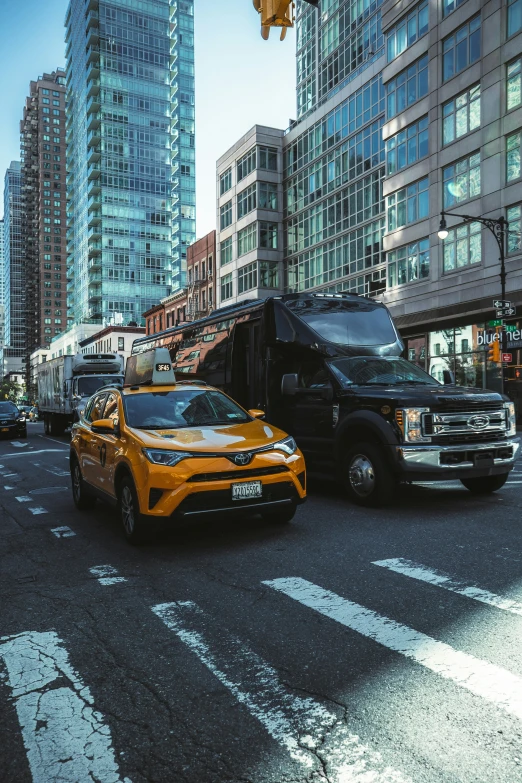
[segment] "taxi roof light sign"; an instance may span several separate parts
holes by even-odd
[[[124,386],[147,385],[171,385],[176,383],[176,380],[169,352],[167,348],[156,348],[142,353],[130,356],[127,361]]]

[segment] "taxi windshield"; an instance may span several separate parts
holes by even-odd
[[[237,404],[218,391],[195,389],[185,389],[178,391],[154,392],[124,396],[125,416],[128,426],[140,429],[177,429],[181,428],[244,423],[252,419]]]

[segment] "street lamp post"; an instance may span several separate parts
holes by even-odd
[[[501,297],[503,304],[506,296],[505,243],[508,232],[508,221],[502,216],[494,219],[464,215],[456,213],[442,211],[440,224],[438,234],[439,239],[443,240],[447,238],[448,232],[445,217],[447,215],[458,217],[466,223],[471,222],[478,222],[486,226],[494,236],[497,242],[499,250],[501,288]],[[505,349],[506,332],[501,328],[501,354]],[[501,363],[501,383],[503,392],[504,384],[502,362]]]

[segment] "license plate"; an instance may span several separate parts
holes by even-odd
[[[248,482],[232,484],[232,500],[241,500],[262,497],[262,481],[251,481],[253,482]]]

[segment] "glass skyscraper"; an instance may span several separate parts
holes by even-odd
[[[186,247],[195,240],[194,83],[193,0],[71,0],[66,16],[67,72],[68,322],[118,323],[141,322],[142,313],[184,283]]]
[[[24,372],[25,364],[26,299],[25,291],[24,258],[22,239],[21,169],[20,161],[12,161],[6,172],[4,182],[4,287],[5,309],[5,371]]]

